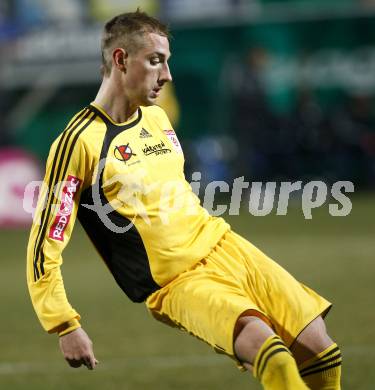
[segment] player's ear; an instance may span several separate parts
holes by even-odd
[[[112,56],[114,64],[115,67],[122,72],[126,73],[127,65],[128,52],[126,51],[122,48],[117,48],[115,49],[114,50]]]

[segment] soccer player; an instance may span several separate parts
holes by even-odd
[[[28,245],[27,278],[32,302],[42,325],[48,333],[58,333],[61,351],[70,366],[93,369],[97,363],[89,337],[81,327],[80,316],[68,302],[61,275],[62,253],[69,240],[77,217],[118,284],[133,302],[145,302],[153,317],[170,325],[180,327],[211,345],[214,349],[235,359],[240,368],[250,370],[266,389],[340,389],[340,349],[327,334],[323,319],[332,304],[298,281],[245,239],[236,234],[223,219],[210,216],[200,204],[183,175],[184,156],[176,135],[165,113],[155,102],[163,86],[172,79],[168,64],[170,53],[167,27],[139,10],[112,18],[105,26],[102,38],[103,80],[95,100],[72,118],[65,130],[52,145],[47,163],[46,172]]]

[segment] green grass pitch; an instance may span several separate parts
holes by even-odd
[[[106,268],[99,258],[81,229],[77,225],[72,241],[65,252],[63,274],[70,302],[82,314],[82,324],[94,342],[95,353],[101,363],[95,371],[69,368],[60,354],[57,337],[43,332],[32,309],[25,282],[25,251],[28,231],[0,231],[0,245],[2,252],[0,268],[1,291],[0,350],[0,389],[39,389],[91,389],[159,390],[176,389],[261,389],[250,374],[240,373],[230,359],[216,354],[207,345],[175,329],[169,328],[153,320],[142,304],[132,304],[115,284]],[[285,267],[296,277],[319,292],[333,302],[334,306],[327,319],[329,333],[341,346],[344,358],[343,373],[343,388],[361,390],[374,389],[375,371],[372,366],[375,359],[375,283],[375,195],[358,195],[353,197],[353,210],[349,217],[331,217],[326,207],[313,211],[313,220],[304,220],[301,210],[291,209],[287,216],[254,217],[245,212],[238,217],[228,218],[234,230],[239,232]]]

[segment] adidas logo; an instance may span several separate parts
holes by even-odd
[[[148,138],[153,136],[146,130],[147,129],[142,128],[142,129],[139,136],[141,138]]]

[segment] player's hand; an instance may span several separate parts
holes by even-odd
[[[63,336],[59,337],[59,345],[65,359],[71,367],[77,368],[81,366],[81,365],[85,365],[89,370],[93,370],[98,362],[94,355],[93,348],[93,344],[87,334],[82,328],[79,328]]]

